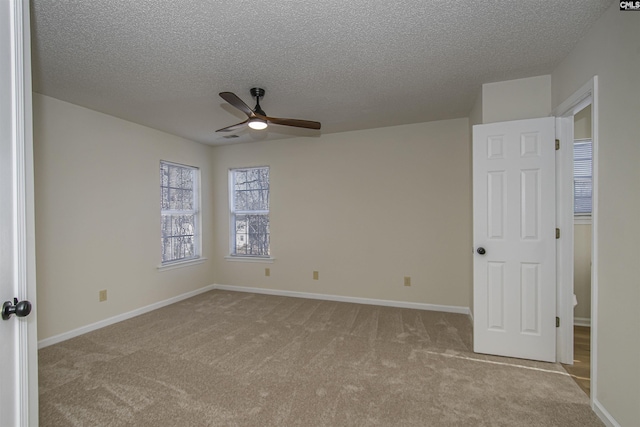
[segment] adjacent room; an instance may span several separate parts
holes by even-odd
[[[640,15],[611,0],[508,2],[283,2],[106,1],[98,2],[30,0],[33,147],[33,199],[36,294],[29,294],[34,313],[20,320],[37,329],[37,383],[30,382],[30,412],[42,426],[217,425],[293,426],[408,425],[636,426],[640,417],[639,242],[640,180]],[[501,159],[514,146],[520,157],[547,157],[548,184],[528,162],[518,167],[517,182],[491,170],[479,180],[478,141],[486,130],[489,159]],[[508,265],[515,249],[503,258],[493,258],[512,226],[520,241],[546,241],[543,261],[526,261],[513,281]],[[526,138],[504,145],[493,129],[534,123],[551,145]],[[583,165],[588,151],[590,169],[577,178],[572,165]],[[577,199],[589,178],[589,207]],[[482,182],[488,207],[477,202]]]

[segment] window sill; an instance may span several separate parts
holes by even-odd
[[[592,223],[592,217],[590,216],[575,216],[574,219],[574,225],[591,225]]]
[[[203,263],[208,260],[205,258],[195,258],[197,259],[192,259],[184,261],[175,262],[157,266],[157,271],[164,271],[176,269]]]
[[[275,260],[275,258],[269,257],[253,257],[233,256],[226,256],[224,257],[226,261],[239,262],[243,262],[264,263],[273,263]]]

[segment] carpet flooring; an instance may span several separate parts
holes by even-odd
[[[214,290],[184,301],[40,350],[40,426],[324,426],[599,426],[603,425],[589,408],[589,400],[560,365],[474,354],[472,350],[472,326],[469,316],[445,313]]]

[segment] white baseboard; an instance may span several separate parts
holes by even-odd
[[[214,284],[189,292],[143,307],[102,320],[64,333],[40,340],[37,345],[40,349],[84,334],[143,314],[214,289],[263,294],[322,300],[354,303],[393,307],[446,312],[471,315],[469,307],[452,306],[385,300],[322,294],[247,287]]]
[[[574,325],[577,326],[591,327],[591,319],[589,318],[574,317]]]
[[[593,410],[596,414],[607,427],[622,427],[614,418],[602,405],[598,400],[594,398],[593,401]]]
[[[430,304],[365,298],[311,293],[302,292],[238,286],[231,285],[213,284],[215,289],[252,293],[264,294],[282,296],[311,299],[334,301],[383,306],[445,312],[471,315],[470,309],[467,307]]]
[[[209,285],[202,288],[192,291],[155,303],[124,313],[75,329],[64,333],[40,340],[38,343],[38,349],[46,347],[81,335],[143,314],[169,305],[182,300],[187,299],[202,293],[215,289],[215,285]]]

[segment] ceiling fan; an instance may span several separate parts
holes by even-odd
[[[259,130],[267,128],[268,124],[273,124],[312,129],[320,129],[321,125],[319,122],[303,120],[269,117],[266,114],[261,108],[259,103],[260,98],[264,97],[265,90],[261,88],[253,88],[249,90],[253,98],[256,98],[256,105],[253,110],[242,101],[238,96],[231,92],[222,92],[218,94],[227,102],[247,115],[248,119],[243,122],[217,130],[216,132],[230,132],[241,128],[246,125],[253,129]]]

